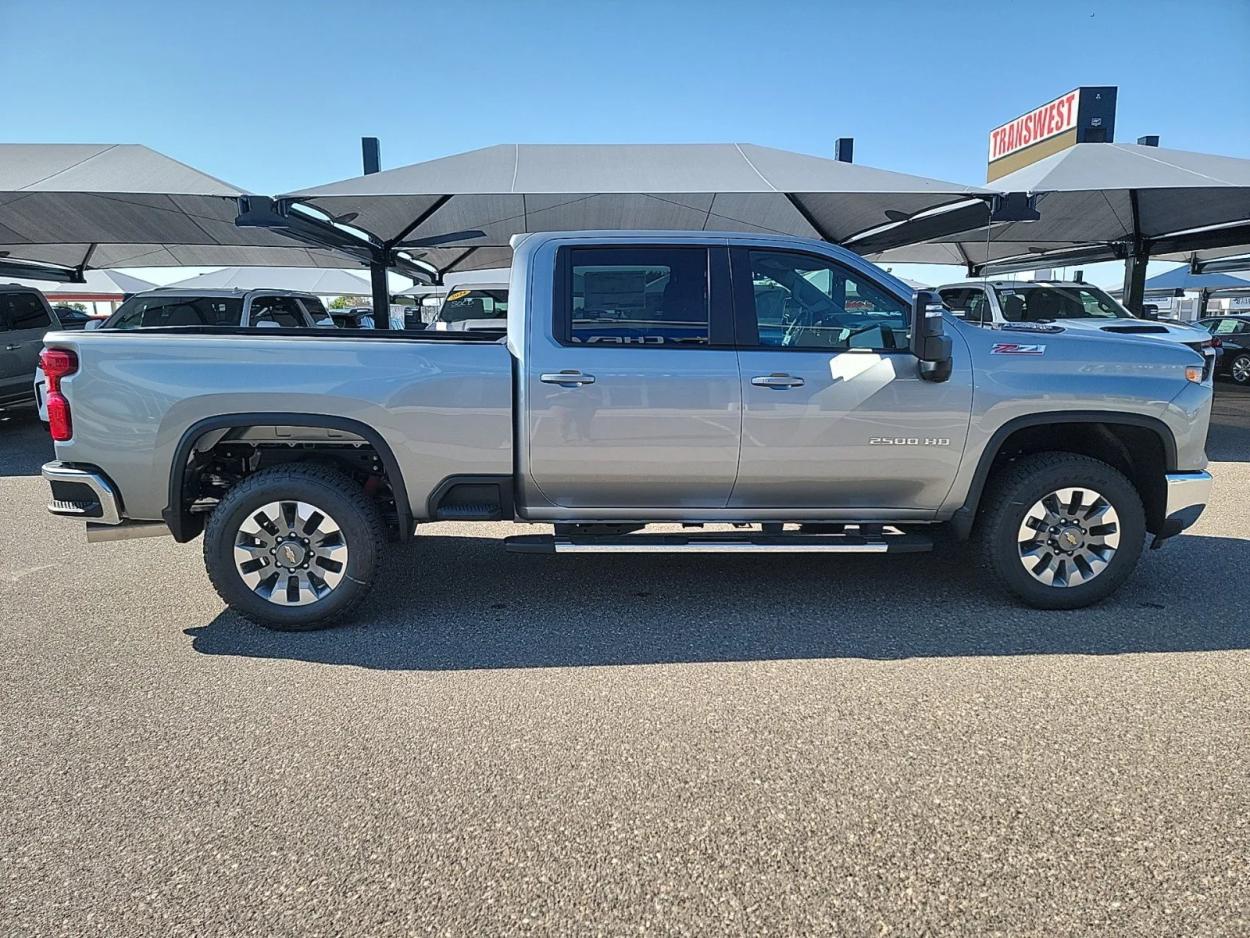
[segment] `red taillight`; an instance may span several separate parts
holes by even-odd
[[[69,403],[62,393],[60,385],[61,379],[76,372],[78,368],[78,359],[74,352],[66,349],[48,348],[41,353],[40,364],[47,381],[47,405],[48,419],[52,440],[59,442],[68,441],[72,436],[72,424]]]
[[[1221,340],[1217,338],[1213,338],[1206,343],[1207,346],[1215,348],[1221,348],[1222,346]]]
[[[59,442],[64,442],[70,440],[72,436],[72,423],[70,413],[69,403],[60,391],[48,391],[47,398],[47,411],[50,433],[53,440]]]

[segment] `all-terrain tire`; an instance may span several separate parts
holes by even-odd
[[[980,512],[974,532],[974,546],[981,564],[1005,590],[1034,609],[1076,609],[1097,603],[1116,591],[1130,577],[1142,553],[1146,531],[1146,520],[1141,498],[1132,483],[1115,468],[1094,458],[1071,453],[1053,452],[1024,456],[998,471],[982,496]],[[1119,544],[1106,567],[1087,582],[1069,586],[1047,585],[1033,576],[1020,557],[1020,528],[1031,508],[1046,495],[1067,488],[1089,488],[1099,493],[1109,502],[1119,518]]]
[[[309,463],[277,466],[255,473],[232,488],[212,513],[205,528],[204,559],[209,578],[221,598],[236,612],[263,627],[286,631],[319,629],[340,622],[362,601],[371,588],[381,556],[386,527],[375,504],[350,477],[330,466]],[[305,605],[278,605],[252,590],[236,565],[234,550],[241,526],[266,504],[283,501],[306,502],[335,520],[348,549],[343,577],[327,595]]]

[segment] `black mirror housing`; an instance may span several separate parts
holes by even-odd
[[[943,316],[945,308],[939,295],[935,291],[920,290],[913,297],[911,320],[910,350],[919,361],[919,373],[923,379],[938,382],[947,380],[951,376],[953,347],[951,338],[945,334]]]

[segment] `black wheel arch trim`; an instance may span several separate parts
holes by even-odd
[[[1161,419],[1145,415],[1105,411],[1054,411],[1020,416],[1007,421],[996,430],[981,454],[967,495],[962,506],[956,511],[951,520],[952,527],[959,540],[966,540],[970,535],[989,474],[1006,440],[1018,430],[1053,424],[1085,423],[1134,426],[1154,431],[1159,438],[1164,450],[1166,472],[1176,472],[1177,458],[1175,438],[1170,428]]]
[[[177,542],[188,542],[202,532],[204,523],[202,516],[194,516],[183,510],[183,493],[187,479],[187,465],[194,445],[203,435],[215,430],[259,426],[284,426],[333,429],[358,435],[370,444],[377,452],[387,473],[399,516],[399,534],[402,541],[412,536],[414,521],[403,475],[392,449],[377,430],[358,420],[330,415],[282,412],[252,412],[216,415],[198,420],[185,430],[175,450],[170,471],[168,501],[162,516]]]

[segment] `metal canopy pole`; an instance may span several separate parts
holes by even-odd
[[[1133,238],[1125,264],[1122,297],[1122,304],[1136,316],[1143,316],[1146,274],[1149,257],[1148,250],[1141,235],[1138,205],[1138,191],[1132,188],[1129,193],[1133,230]]]
[[[374,326],[375,329],[390,329],[390,298],[387,274],[386,256],[390,252],[382,252],[369,265]],[[366,176],[380,172],[380,143],[377,137],[361,137],[363,172]]]

